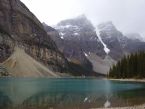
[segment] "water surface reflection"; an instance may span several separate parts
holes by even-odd
[[[23,78],[19,79],[13,78],[4,78],[0,79],[0,109],[53,109],[86,109],[99,107],[103,107],[107,100],[109,102],[111,107],[122,106],[129,106],[135,104],[140,104],[145,102],[145,87],[144,83],[123,82],[107,81],[105,80],[87,79],[41,79]]]

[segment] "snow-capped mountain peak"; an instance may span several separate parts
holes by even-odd
[[[98,25],[98,29],[102,31],[105,30],[105,31],[118,30],[116,28],[111,21],[103,23],[102,23]]]

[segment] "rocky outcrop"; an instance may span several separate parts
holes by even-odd
[[[64,54],[71,62],[76,63],[83,66],[84,68],[88,68],[100,73],[104,74],[108,74],[106,73],[109,72],[110,67],[123,57],[126,55],[139,51],[144,51],[145,49],[145,42],[144,42],[140,40],[136,39],[136,37],[138,38],[137,34],[131,34],[130,37],[134,36],[134,38],[131,38],[127,37],[114,26],[112,22],[108,22],[100,24],[96,29],[87,18],[83,15],[73,19],[70,19],[62,21],[56,25],[54,29],[50,27],[45,24],[43,24],[48,34],[52,36],[52,38],[56,43],[61,52],[65,53]]]
[[[1,65],[0,66],[0,77],[10,76],[9,75],[9,74],[6,68]]]
[[[11,54],[13,52],[14,42],[14,41],[9,34],[5,33],[1,31],[0,32],[0,62],[2,62],[8,58]]]
[[[23,49],[19,47],[15,47],[13,54],[5,61],[1,64],[7,68],[7,71],[10,76],[15,77],[59,77],[59,75],[54,72],[53,72],[50,70],[45,66],[39,62],[37,61],[26,53]]]
[[[140,51],[145,51],[145,42],[144,42],[139,34],[129,34],[126,36],[118,30],[117,29],[113,24],[112,22],[105,22],[107,23],[103,23],[98,26],[98,30],[100,31],[100,37],[101,37],[103,41],[107,46],[110,50],[109,54],[112,58],[116,60],[120,60],[123,56],[128,54],[133,53]]]
[[[24,49],[26,53],[27,53],[31,56],[38,61],[42,62],[44,64],[52,70],[56,72],[66,72],[67,68],[68,70],[67,62],[63,55],[59,52],[54,42],[50,37],[45,31],[42,25],[39,21],[29,10],[20,0],[0,0],[0,62],[2,62],[5,60],[13,53],[15,46],[19,46],[19,47]]]
[[[87,16],[81,15],[83,16],[80,16],[76,18],[62,21],[59,23],[57,25],[55,28],[59,33],[62,40],[63,39],[64,44],[68,42],[72,42],[70,41],[74,42],[69,45],[72,46],[75,44],[76,41],[76,45],[82,49],[79,51],[83,51],[83,55],[85,51],[85,53],[87,53],[91,52],[95,53],[101,57],[105,58],[105,53],[103,49],[103,45],[102,44],[98,38],[94,27],[91,23],[86,17]],[[66,48],[68,48],[67,46]],[[75,50],[74,52],[76,52]]]
[[[124,35],[127,37],[126,42],[126,46],[124,47],[124,51],[128,53],[134,53],[140,51],[145,51],[145,43],[144,39],[139,35],[141,34],[135,33],[132,33]]]
[[[100,33],[100,36],[102,40],[106,45],[110,51],[108,55],[110,55],[113,59],[117,60],[121,58],[123,55],[123,51],[122,46],[120,42],[121,41],[120,38],[124,37],[122,33],[116,29],[116,27],[111,23],[113,22],[105,22],[107,23],[103,23],[98,26],[98,29]]]
[[[99,40],[96,34],[95,29],[89,20],[83,15],[76,18],[62,21],[56,25],[55,30],[48,26],[44,23],[43,24],[48,34],[52,36],[52,38],[56,43],[59,49],[71,63],[73,63],[82,66],[84,70],[83,73],[87,72],[86,74],[88,75],[95,71],[93,71],[93,68],[92,64],[87,58],[87,54],[93,53],[103,58],[105,56],[105,52],[103,50],[103,46]]]

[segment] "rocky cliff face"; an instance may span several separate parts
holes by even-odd
[[[45,31],[42,25],[39,21],[29,10],[20,0],[0,0],[0,62],[2,62],[5,60],[13,53],[15,46],[19,46],[19,47],[24,49],[26,53],[27,53],[35,59],[41,62],[54,71],[59,72],[65,72],[67,68],[67,62],[63,55],[59,52],[54,42],[50,37]]]
[[[101,57],[103,57],[105,56],[105,52],[103,50],[103,46],[99,40],[96,34],[95,29],[89,20],[83,15],[76,18],[62,21],[56,25],[55,29],[50,28],[50,27],[45,24],[43,24],[48,34],[53,34],[52,37],[52,38],[56,43],[61,52],[63,52],[65,56],[69,61],[82,66],[85,70],[84,72],[90,73],[93,71],[93,67],[91,62],[87,59],[88,54],[92,53],[96,54]]]
[[[76,45],[79,49],[79,46],[81,50],[84,55],[89,53],[90,52],[91,52],[95,53],[101,57],[104,57],[105,55],[105,53],[103,49],[103,45],[102,44],[98,38],[94,27],[91,23],[86,17],[87,16],[81,15],[83,16],[80,16],[76,18],[62,21],[60,23],[59,22],[55,28],[59,33],[61,38],[62,39],[64,43],[68,43],[69,41],[70,45],[70,46],[74,46],[76,43]],[[63,52],[65,52],[65,49],[70,48],[66,46],[67,47],[63,49]],[[72,51],[76,53],[78,51]],[[72,42],[74,43],[71,43]]]
[[[113,22],[106,22],[108,23],[103,23],[98,26],[98,31],[99,29],[100,36],[103,42],[105,43],[107,47],[110,51],[108,55],[110,55],[113,59],[117,60],[121,58],[123,56],[123,52],[122,45],[120,42],[121,40],[119,39],[124,37],[122,33],[116,29],[116,27],[111,23]]]
[[[141,36],[138,34],[133,33],[127,34],[127,36],[123,34],[119,31],[117,29],[113,24],[112,22],[105,22],[107,23],[103,23],[98,26],[98,29],[100,33],[100,38],[101,36],[102,40],[110,50],[109,54],[112,58],[116,60],[120,60],[124,55],[140,51],[145,51],[145,42],[141,40]]]
[[[126,46],[124,48],[127,53],[132,53],[140,51],[145,51],[145,42],[143,38],[142,38],[140,34],[136,33],[132,33],[124,35],[127,37],[126,44]]]
[[[52,38],[56,43],[59,49],[65,56],[69,61],[71,63],[71,67],[72,69],[76,69],[75,72],[79,72],[80,75],[85,75],[89,76],[90,75],[94,75],[98,76],[98,74],[94,72],[98,72],[94,70],[93,71],[94,67],[92,63],[88,58],[89,54],[94,53],[92,54],[96,54],[101,57],[104,58],[106,54],[105,53],[103,49],[103,46],[99,39],[98,38],[95,29],[89,20],[83,15],[76,18],[62,21],[59,23],[54,27],[56,29],[53,29],[44,23],[43,24],[45,28],[45,29],[50,36],[51,33]],[[76,73],[75,75],[77,75]],[[82,72],[84,73],[81,73]]]
[[[105,74],[110,70],[108,69],[125,55],[139,51],[144,51],[145,49],[145,42],[137,39],[136,40],[137,34],[131,34],[127,37],[122,33],[114,26],[112,22],[109,22],[103,23],[99,25],[95,28],[88,19],[84,16],[79,16],[79,17],[72,19],[62,21],[55,26],[55,29],[51,28],[45,24],[43,24],[48,34],[51,34],[52,38],[56,43],[58,47],[65,55],[68,59],[83,66],[87,68],[90,65],[89,69],[92,69],[97,72]],[[135,37],[133,38],[130,37]]]

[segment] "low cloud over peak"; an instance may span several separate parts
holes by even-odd
[[[34,14],[43,22],[43,21],[47,23],[49,25],[54,25],[63,20],[75,17],[82,14],[83,13],[89,18],[94,25],[97,25],[101,23],[101,22],[112,21],[117,28],[121,31],[125,33],[132,32],[137,32],[143,35],[145,34],[145,15],[144,11],[145,7],[145,0],[40,0],[20,0],[25,3]]]

